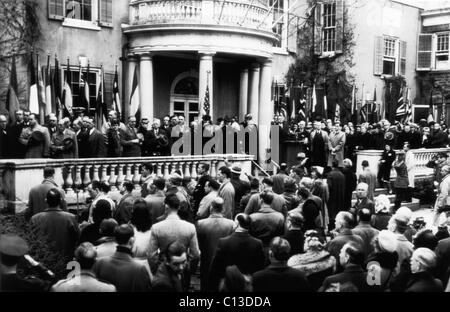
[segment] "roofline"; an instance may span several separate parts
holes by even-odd
[[[422,10],[425,10],[423,9],[425,8],[421,7],[415,5],[404,3],[400,1],[394,0],[389,0],[392,2],[403,5],[415,8]]]
[[[447,8],[440,8],[436,9],[426,10],[422,12],[421,16],[430,16],[442,14],[450,13],[450,7],[445,7]]]

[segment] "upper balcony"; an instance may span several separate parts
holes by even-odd
[[[149,26],[153,25],[166,26],[184,25],[225,26],[240,27],[259,31],[272,32],[272,24],[273,18],[271,13],[267,4],[267,0],[135,0],[130,2],[130,26]]]

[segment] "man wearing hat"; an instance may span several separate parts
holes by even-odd
[[[397,246],[396,250],[398,255],[398,262],[393,275],[397,275],[400,271],[403,261],[410,258],[413,252],[414,247],[412,243],[406,238],[404,234],[408,228],[408,224],[410,220],[410,215],[406,213],[406,211],[399,209],[394,216],[392,216],[388,224],[388,230],[396,234],[397,238]]]
[[[19,142],[26,147],[25,158],[49,158],[50,139],[50,135],[47,128],[40,126],[37,122],[35,114],[30,114],[29,119],[29,126],[24,128],[19,138]]]
[[[28,253],[29,249],[28,245],[25,240],[16,235],[7,234],[9,235],[0,235],[0,292],[44,292],[48,287],[44,281],[36,278],[24,278],[18,275],[17,268],[18,263],[21,258]]]
[[[242,169],[241,169],[240,165],[236,164],[231,168],[231,177],[230,182],[233,186],[235,191],[234,200],[234,206],[233,217],[240,213],[235,210],[239,208],[240,205],[240,202],[243,196],[250,191],[250,183],[246,181],[243,181],[240,177],[242,173]]]
[[[306,154],[303,152],[301,152],[297,154],[297,158],[298,164],[292,167],[289,171],[290,172],[296,176],[296,182],[299,183],[299,182],[304,176],[308,176],[308,168],[310,168],[310,162],[309,158],[306,158]]]
[[[284,182],[288,177],[287,172],[286,174],[287,168],[287,164],[283,162],[280,166],[279,171],[278,173],[272,176],[273,184],[273,192],[280,195],[284,193]]]
[[[56,132],[52,134],[50,150],[53,158],[60,159],[69,159],[78,158],[78,142],[75,133],[65,127],[65,120],[60,120],[57,125]]]

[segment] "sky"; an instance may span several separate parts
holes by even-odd
[[[421,7],[425,9],[433,9],[446,7],[446,8],[450,7],[450,0],[397,0],[397,1]]]

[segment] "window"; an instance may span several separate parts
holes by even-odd
[[[49,19],[58,20],[62,20],[64,26],[90,29],[95,30],[100,30],[99,25],[102,26],[112,27],[112,0],[48,0],[48,15]]]
[[[394,76],[396,72],[396,53],[397,39],[385,38],[384,39],[384,45],[383,66],[383,70],[382,74],[385,75],[390,75]]]
[[[438,68],[447,65],[447,64],[449,60],[449,35],[450,34],[447,33],[443,34],[438,34],[437,37],[436,59],[436,67]]]
[[[284,34],[285,28],[285,11],[284,7],[285,1],[283,0],[269,0],[269,7],[271,8],[273,7],[272,11],[273,13],[273,23],[277,22],[276,23],[272,29],[274,33],[278,35],[279,39],[279,41],[274,44],[274,46],[280,48],[284,46],[285,42]]]
[[[334,52],[336,45],[336,3],[332,2],[334,3],[324,5],[323,24],[323,52]]]

